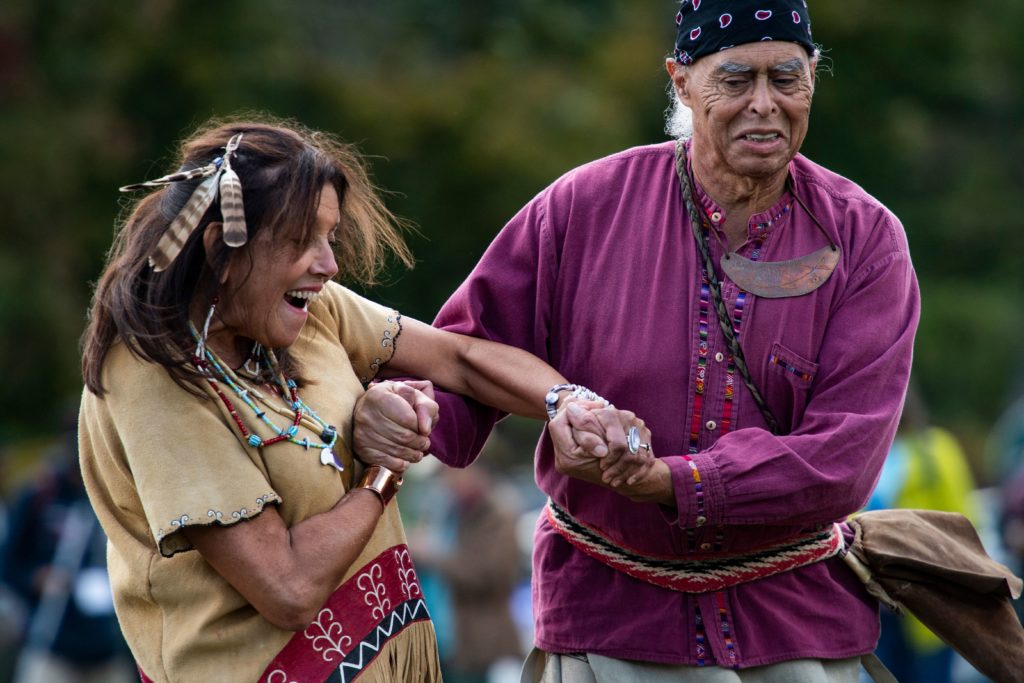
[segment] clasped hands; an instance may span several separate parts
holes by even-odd
[[[637,501],[671,501],[665,495],[671,493],[671,486],[666,490],[667,467],[656,458],[649,446],[652,433],[633,412],[596,402],[566,398],[554,418],[547,425],[554,449],[555,469],[561,474],[609,488]],[[438,420],[438,406],[430,381],[385,381],[371,385],[355,404],[353,434],[355,451],[363,462],[385,466],[396,472],[404,472],[411,464],[419,462],[430,449],[430,434]],[[626,436],[633,425],[639,430],[640,441],[645,447],[631,451]]]

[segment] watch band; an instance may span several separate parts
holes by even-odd
[[[402,477],[389,469],[378,465],[368,466],[358,487],[373,490],[380,498],[385,508],[402,485],[403,481]]]
[[[552,387],[545,396],[545,408],[550,422],[557,417],[558,411],[558,405],[560,398],[560,393],[566,391],[571,391],[571,396],[575,398],[603,403],[606,408],[611,404],[608,401],[593,391],[584,386],[573,384],[559,384]]]
[[[549,421],[554,420],[557,414],[557,408],[560,396],[560,392],[567,391],[574,391],[577,387],[573,384],[559,384],[552,387],[545,396],[545,407]]]

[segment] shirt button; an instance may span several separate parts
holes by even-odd
[[[721,352],[717,352],[714,357],[717,362],[722,362],[724,359],[724,354]]]
[[[700,549],[705,551],[710,549],[712,544],[708,543],[703,543],[700,545]]]
[[[717,423],[712,420],[710,420],[706,422],[705,427],[710,431],[714,431],[717,427]]]
[[[722,218],[722,214],[721,213],[716,211],[711,214],[711,220],[716,223],[720,222]]]
[[[702,516],[698,516],[695,520],[696,526],[702,526],[707,522],[706,517]]]

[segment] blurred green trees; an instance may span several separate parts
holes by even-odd
[[[662,111],[666,103],[663,58],[671,50],[675,2],[622,0],[460,0],[430,3],[413,0],[312,0],[302,3],[145,0],[129,5],[113,0],[25,0],[0,6],[0,194],[5,224],[0,255],[0,353],[4,361],[5,390],[0,395],[0,439],[7,441],[49,429],[79,390],[77,345],[89,297],[122,204],[116,187],[166,172],[175,140],[208,117],[246,110],[265,111],[338,133],[366,152],[394,210],[420,226],[410,240],[420,264],[371,294],[415,317],[429,319],[474,263],[496,231],[532,195],[571,166],[619,149],[662,140]],[[915,369],[938,421],[957,430],[972,452],[1004,403],[1024,352],[1024,232],[1016,205],[1024,162],[1024,130],[1017,126],[1024,104],[1014,66],[1024,63],[1024,5],[1008,0],[958,3],[955,15],[923,0],[884,5],[855,1],[812,4],[816,40],[825,46],[833,74],[821,73],[806,154],[863,185],[898,213],[908,230],[925,300]]]

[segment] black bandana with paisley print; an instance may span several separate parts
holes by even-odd
[[[674,56],[677,63],[690,64],[702,56],[747,43],[772,40],[795,42],[804,47],[811,56],[814,52],[807,3],[803,0],[682,0],[676,17],[677,33]]]

